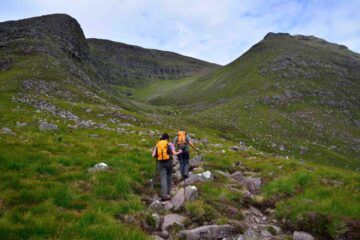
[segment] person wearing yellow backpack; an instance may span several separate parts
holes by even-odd
[[[190,150],[189,146],[193,147],[198,153],[200,151],[199,150],[192,142],[190,138],[186,133],[184,129],[180,128],[178,132],[177,136],[174,140],[174,144],[178,149],[182,150],[182,152],[178,157],[180,165],[180,169],[182,178],[184,180],[189,177],[189,160],[190,156],[189,151]]]
[[[172,160],[172,156],[181,154],[182,150],[176,151],[174,146],[169,140],[169,135],[166,133],[164,133],[158,142],[153,150],[152,156],[157,159],[157,169],[160,173],[161,190],[160,195],[162,200],[170,200],[170,195],[172,184],[172,175],[171,177],[173,165]]]

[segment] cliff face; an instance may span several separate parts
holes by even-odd
[[[73,18],[64,14],[54,14],[15,21],[11,21],[0,23],[0,49],[8,53],[27,54],[42,53],[60,57],[66,55],[74,58],[78,60],[85,60],[88,58],[89,48],[82,30],[78,22]]]
[[[143,86],[143,85],[155,80],[164,79],[177,79],[191,76],[198,75],[209,70],[217,68],[219,66],[193,58],[180,55],[175,53],[150,49],[141,48],[141,47],[114,42],[108,40],[92,39],[88,39],[91,54],[91,61],[101,75],[109,83],[117,85],[123,85],[133,87]]]

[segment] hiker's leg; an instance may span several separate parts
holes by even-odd
[[[167,171],[165,163],[164,164],[161,160],[158,165],[159,166],[160,176],[161,188],[160,195],[161,197],[165,197],[167,194]]]
[[[184,164],[183,157],[183,153],[182,153],[178,155],[179,157],[180,170],[182,178],[185,179],[184,174]]]
[[[172,183],[172,168],[173,168],[172,164],[172,160],[169,160],[169,162],[167,170],[167,194],[170,194],[171,193]]]
[[[188,178],[189,174],[189,152],[187,151],[185,152],[184,153],[183,159],[184,163],[183,163],[184,165],[184,177],[185,179]]]

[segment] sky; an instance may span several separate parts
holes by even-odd
[[[355,52],[360,52],[360,0],[209,0],[0,0],[0,22],[20,19],[54,13],[66,13],[77,19],[81,26],[87,38],[101,38],[149,48],[171,51],[220,64],[226,64],[234,60],[263,38],[269,32],[286,32],[293,34],[313,35],[333,42],[345,45]]]

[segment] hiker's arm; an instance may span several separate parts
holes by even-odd
[[[152,154],[153,159],[155,156],[156,158],[156,147],[154,147]]]
[[[176,152],[175,149],[174,145],[170,144],[172,146],[170,146],[172,154],[177,156],[178,155],[182,153],[182,150],[180,150]]]
[[[191,142],[193,141],[189,141],[189,145],[192,147],[197,151],[199,151],[199,149]]]

